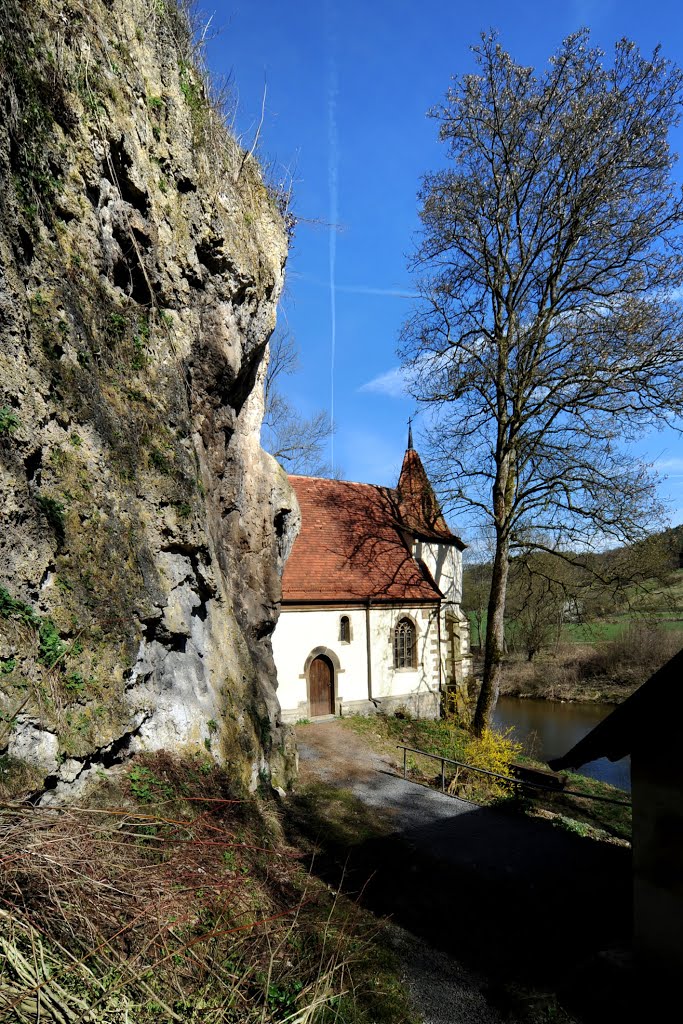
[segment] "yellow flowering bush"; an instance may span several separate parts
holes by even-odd
[[[468,765],[507,776],[511,774],[511,763],[522,753],[522,744],[514,740],[512,727],[500,732],[493,729],[486,729],[480,737],[470,737],[464,748],[463,759]],[[459,767],[449,787],[450,792],[469,799],[478,800],[507,797],[514,793],[514,783],[484,775]]]

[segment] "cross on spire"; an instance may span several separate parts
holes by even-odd
[[[413,417],[408,417],[408,444],[407,446],[408,450],[413,450],[412,423]]]

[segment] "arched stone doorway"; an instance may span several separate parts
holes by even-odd
[[[314,718],[334,714],[335,709],[334,696],[334,685],[335,671],[331,659],[325,655],[320,654],[313,658],[308,670],[310,717]]]

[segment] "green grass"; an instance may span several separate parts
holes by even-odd
[[[581,645],[608,642],[618,639],[625,633],[630,625],[643,619],[643,610],[633,612],[585,623],[565,623],[562,630],[561,642]],[[681,610],[677,612],[669,609],[651,610],[647,616],[647,620],[656,622],[659,627],[667,631],[683,632],[683,598]],[[470,616],[471,643],[473,647],[481,646],[473,619]],[[485,620],[482,629],[485,637],[486,624]]]
[[[615,640],[625,632],[630,622],[630,618],[625,618],[620,621],[603,619],[592,623],[566,623],[563,628],[562,640],[567,643],[582,644],[595,644]]]
[[[683,616],[683,569],[674,572],[667,584],[663,585],[659,580],[649,581],[638,587],[631,587],[626,591],[625,599],[634,611],[660,611],[670,613],[674,608],[679,616]]]
[[[385,821],[370,810],[349,790],[340,788],[329,783],[320,781],[309,783],[306,787],[298,789],[295,802],[298,816],[304,815],[307,819],[315,816],[325,821],[326,840],[342,848],[350,849],[371,839],[390,834],[391,829]]]
[[[585,800],[565,793],[552,798],[549,806],[553,809],[565,809],[575,819],[619,837],[630,840],[632,827],[632,815],[630,807]],[[573,773],[568,773],[567,789],[594,796],[607,796],[616,800],[627,801],[630,797],[622,791],[590,777]]]
[[[642,620],[642,616],[626,614],[618,618],[600,620],[594,623],[569,623],[565,625],[563,632],[563,642],[579,644],[594,644],[613,641],[623,636],[632,624]],[[683,632],[683,616],[679,619],[672,617],[672,613],[659,612],[648,616],[648,621],[653,622],[660,628],[669,632]]]
[[[375,751],[391,756],[402,771],[403,751],[397,746],[401,744],[421,750],[431,754],[447,757],[454,760],[463,760],[465,747],[470,737],[468,732],[453,723],[442,720],[432,720],[400,719],[393,716],[373,715],[369,716],[352,716],[342,720],[344,725],[366,740]],[[434,778],[440,770],[439,763],[430,758],[413,753],[406,753],[407,768],[412,776],[424,781]]]

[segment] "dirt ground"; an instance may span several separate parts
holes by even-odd
[[[379,755],[370,749],[364,739],[336,720],[311,725],[299,726],[295,728],[299,750],[299,786],[305,786],[316,780],[336,785],[349,785],[352,781],[367,780],[379,770],[397,771],[399,762],[387,755]]]

